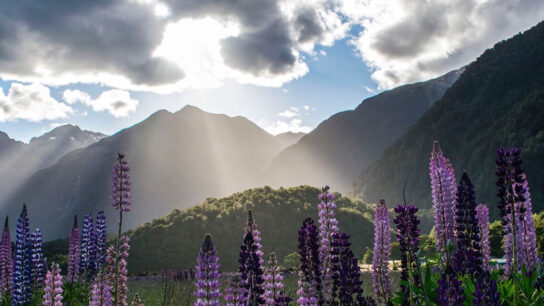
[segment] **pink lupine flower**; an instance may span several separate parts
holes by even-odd
[[[48,270],[45,280],[45,285],[43,299],[43,305],[61,306],[63,305],[62,301],[63,297],[63,285],[61,271],[58,264],[53,263],[50,270]]]

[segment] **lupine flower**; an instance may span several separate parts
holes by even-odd
[[[80,269],[82,274],[84,278],[89,279],[93,279],[95,270],[96,258],[96,244],[97,240],[95,228],[92,215],[86,214],[83,222],[83,226],[81,240],[81,252]]]
[[[445,256],[446,248],[448,241],[454,242],[454,212],[456,189],[456,182],[454,170],[449,160],[445,158],[436,140],[433,145],[433,150],[431,156],[429,170],[430,168],[430,174],[432,194],[434,218],[434,223],[437,251]]]
[[[354,301],[358,305],[367,305],[363,295],[362,282],[360,278],[360,269],[358,265],[357,260],[354,256],[350,248],[349,235],[342,232],[338,232],[333,234],[331,246],[333,281],[332,298],[331,303],[337,298],[340,305],[353,305]]]
[[[261,304],[265,303],[263,286],[264,284],[263,256],[260,233],[253,219],[251,209],[248,212],[248,220],[245,229],[245,233],[243,242],[239,256],[239,271],[241,275],[241,280],[243,285],[247,292],[248,299],[247,301],[251,304]]]
[[[196,276],[195,286],[196,290],[194,294],[198,298],[194,306],[215,305],[221,305],[220,299],[221,295],[220,289],[221,285],[220,281],[221,273],[219,273],[219,258],[216,254],[216,251],[210,234],[205,235],[203,243],[197,259],[197,263],[195,267],[195,278]]]
[[[281,269],[278,265],[275,252],[271,252],[268,263],[268,265],[265,270],[266,271],[265,278],[265,291],[264,295],[266,303],[266,305],[278,305],[278,300],[281,300],[281,303],[289,303],[289,301],[285,302],[286,298],[290,300],[291,299],[283,295],[283,290],[284,286],[283,281],[283,276],[281,272]]]
[[[79,229],[77,215],[74,217],[74,222],[69,239],[68,265],[67,277],[68,281],[72,282],[76,282],[78,279],[80,267],[80,259],[81,245]]]
[[[45,285],[43,299],[43,305],[63,306],[62,300],[63,298],[63,285],[61,271],[58,264],[53,263],[50,270],[48,270],[46,276],[45,281]]]
[[[124,158],[124,154],[119,153],[117,161],[114,165],[113,171],[112,186],[112,204],[115,209],[119,209],[126,212],[130,211],[131,197],[130,190],[131,192],[131,186],[130,177],[128,173],[130,170],[128,166],[127,162]]]
[[[32,242],[30,234],[28,212],[25,204],[18,220],[15,249],[15,255],[13,279],[12,301],[14,305],[22,305],[29,304],[32,293],[31,283],[32,281],[31,271],[32,267]]]
[[[129,243],[129,237],[125,235],[126,236],[121,236],[119,251],[117,252],[113,246],[108,248],[106,254],[106,268],[107,276],[112,288],[113,300],[113,305],[117,306],[120,305],[127,305],[127,273],[128,275],[127,264],[128,252],[130,248]]]
[[[387,207],[383,199],[377,204],[374,222],[374,247],[372,267],[372,275],[374,292],[378,300],[386,303],[392,295],[391,285],[389,277],[389,262],[391,250],[391,236],[390,221]]]
[[[488,207],[484,204],[479,204],[476,208],[476,216],[480,235],[481,243],[482,262],[482,266],[485,271],[489,271],[490,267],[489,265],[490,257],[490,253],[489,230],[489,211]]]
[[[103,271],[99,271],[94,281],[91,293],[91,299],[88,306],[113,306],[112,290],[110,282],[108,278]]]
[[[336,206],[334,202],[334,195],[328,192],[330,186],[325,186],[318,198],[320,202],[318,206],[320,246],[319,251],[319,257],[321,265],[321,286],[322,298],[325,303],[331,300],[332,288],[333,283],[332,278],[331,244],[334,233],[338,233],[338,223],[335,217],[335,212]]]
[[[465,300],[463,287],[462,286],[462,281],[458,279],[456,274],[451,264],[447,264],[445,269],[441,277],[438,281],[437,304],[440,306],[450,306],[463,305],[464,300]]]
[[[455,228],[457,243],[457,248],[455,254],[455,271],[462,274],[468,273],[474,277],[482,268],[482,254],[480,244],[480,237],[478,223],[476,216],[476,207],[474,190],[473,185],[466,172],[463,172],[457,191],[456,211],[455,212],[456,217]]]
[[[497,171],[496,169],[498,191],[500,216],[504,227],[504,238],[506,263],[505,268],[505,274],[510,275],[513,268],[515,272],[520,271],[524,263],[530,272],[534,270],[536,261],[536,238],[534,238],[534,226],[532,218],[532,208],[528,186],[525,174],[521,168],[522,161],[520,157],[520,150],[514,147],[508,151],[501,147],[497,151],[498,158],[496,159]]]
[[[42,244],[42,234],[39,228],[36,228],[34,232],[31,235],[32,251],[31,249],[32,266],[31,271],[32,281],[37,287],[41,287],[44,281],[44,277],[46,273],[46,261],[45,257],[43,253]]]
[[[13,285],[12,281],[13,267],[12,251],[11,240],[8,217],[6,216],[5,222],[1,238],[0,245],[0,295],[2,296],[6,293],[10,293]]]
[[[500,297],[498,292],[497,285],[496,281],[491,279],[489,271],[485,270],[474,280],[475,288],[473,295],[473,305],[476,306],[484,305],[487,306],[500,306]]]
[[[243,284],[239,273],[236,273],[229,275],[227,286],[225,290],[225,296],[226,306],[235,306],[246,305],[248,295],[246,290]]]
[[[95,265],[97,270],[101,270],[105,262],[107,237],[106,234],[106,218],[104,212],[100,211],[96,218],[96,261]]]
[[[317,228],[311,218],[306,218],[303,223],[299,231],[299,238],[298,243],[300,262],[299,280],[298,281],[299,289],[297,293],[299,297],[297,301],[300,305],[314,305],[318,304],[319,300],[321,284],[320,269],[318,236]]]
[[[401,280],[409,284],[407,286],[403,283],[401,283],[401,289],[403,293],[403,305],[414,301],[418,297],[414,297],[413,286],[421,287],[421,280],[419,271],[417,271],[417,256],[420,231],[418,227],[420,222],[415,215],[419,209],[413,205],[401,204],[394,209],[398,216],[393,220],[397,227],[397,240],[400,244],[401,258]]]

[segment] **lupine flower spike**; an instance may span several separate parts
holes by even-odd
[[[88,306],[113,306],[112,290],[110,282],[106,275],[103,271],[99,271],[95,279],[91,292],[91,299]]]
[[[32,246],[32,268],[31,272],[32,278],[32,283],[37,287],[43,287],[44,278],[46,273],[46,261],[45,257],[43,253],[42,244],[42,235],[40,229],[36,228],[34,232],[31,234]]]
[[[264,294],[266,302],[266,305],[288,305],[290,301],[289,297],[285,296],[284,291],[283,277],[281,269],[278,265],[275,252],[271,252],[266,270],[265,279],[265,292]]]
[[[236,273],[229,275],[227,286],[225,290],[225,298],[226,306],[235,306],[246,305],[247,301],[247,292],[243,284],[239,273]]]
[[[378,300],[387,305],[387,303],[392,294],[391,285],[389,275],[389,262],[391,250],[391,236],[390,221],[387,207],[383,199],[377,204],[374,222],[374,247],[372,267],[372,273],[374,293]]]
[[[298,298],[297,303],[304,306],[311,305],[317,305],[320,299],[321,285],[319,253],[319,249],[318,232],[313,220],[310,218],[306,218],[303,223],[299,231],[299,237],[298,244],[300,260],[299,273],[299,278],[298,282],[299,288],[297,292]]]
[[[72,283],[77,281],[78,279],[80,267],[80,259],[81,245],[77,214],[74,219],[74,222],[69,239],[68,265],[67,277],[68,281]]]
[[[107,237],[106,234],[106,218],[104,212],[100,211],[96,218],[96,261],[95,266],[97,270],[101,270],[105,262]]]
[[[338,233],[338,223],[335,217],[335,212],[336,206],[334,202],[334,195],[329,192],[329,186],[325,186],[318,198],[320,202],[318,206],[320,246],[319,251],[319,257],[321,265],[321,286],[322,298],[325,303],[329,302],[331,299],[333,282],[332,277],[331,244],[334,233]]]
[[[462,283],[458,278],[453,268],[451,263],[447,263],[444,271],[441,277],[438,281],[437,304],[440,306],[444,306],[463,305],[464,299],[465,301],[463,286],[462,288]],[[473,304],[476,305],[481,305],[479,304]]]
[[[81,240],[81,253],[80,268],[85,281],[90,280],[94,278],[95,267],[96,261],[96,233],[92,215],[86,214],[84,219]]]
[[[112,245],[107,249],[106,262],[106,271],[108,275],[108,279],[112,287],[113,301],[113,305],[117,306],[120,305],[126,305],[128,288],[127,287],[127,259],[129,255],[128,251],[130,249],[128,236],[125,235],[120,238],[121,244],[118,252],[117,253]]]
[[[449,256],[446,252],[446,248],[448,241],[455,242],[454,231],[454,210],[456,190],[456,182],[454,170],[449,160],[445,158],[436,140],[433,145],[433,150],[431,156],[429,169],[430,173],[432,196],[434,217],[434,223],[437,251],[443,255],[444,259]]]
[[[457,248],[455,254],[455,264],[454,269],[459,273],[463,274],[467,273],[474,277],[482,270],[482,255],[480,243],[480,236],[477,217],[476,219],[476,207],[474,190],[473,185],[465,171],[462,176],[457,190],[456,215],[455,229],[457,241]]]
[[[203,305],[217,306],[221,305],[220,299],[221,295],[220,289],[221,285],[220,281],[221,273],[219,273],[219,258],[216,254],[216,252],[211,235],[207,234],[204,238],[202,246],[197,259],[197,263],[195,269],[195,279],[196,277],[195,285],[196,291],[194,293],[197,299],[194,305],[197,306],[205,306]]]
[[[58,264],[52,263],[51,270],[47,271],[45,281],[45,285],[43,299],[43,305],[61,306],[63,305],[62,301],[63,297],[63,285],[61,271]]]
[[[481,241],[482,263],[482,267],[485,271],[489,271],[490,269],[489,263],[490,259],[490,252],[489,229],[489,210],[487,206],[483,203],[476,206],[476,215],[480,236]]]
[[[241,276],[241,280],[246,292],[248,298],[247,302],[251,304],[265,304],[263,284],[264,284],[263,256],[260,233],[252,216],[252,211],[248,210],[248,220],[245,229],[245,233],[243,242],[239,256],[239,271]]]
[[[12,253],[11,238],[10,234],[8,217],[6,216],[5,222],[1,238],[0,245],[0,294],[2,297],[6,293],[10,294],[13,283],[12,275],[13,273],[13,264]]]
[[[13,282],[12,299],[13,305],[25,305],[30,303],[30,299],[32,295],[32,277],[31,273],[32,267],[32,243],[29,226],[29,219],[26,205],[24,203],[23,209],[18,220],[15,250],[15,256],[13,278]]]

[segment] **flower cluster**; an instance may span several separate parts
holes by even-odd
[[[299,278],[298,282],[299,286],[297,293],[299,297],[297,301],[300,305],[313,305],[318,303],[321,290],[321,285],[319,251],[319,247],[317,227],[314,225],[314,221],[310,218],[306,218],[303,223],[298,233],[299,234],[298,245],[300,259],[299,274]]]
[[[500,298],[497,287],[497,284],[495,280],[491,279],[489,271],[486,270],[481,273],[475,281],[475,289],[473,295],[473,305],[481,305],[496,306],[500,305]]]
[[[52,263],[51,270],[47,271],[45,281],[45,285],[43,299],[43,305],[63,306],[62,300],[63,298],[63,285],[61,271],[58,264]]]
[[[95,225],[96,227],[96,261],[95,266],[97,270],[101,270],[105,262],[107,237],[106,234],[106,218],[104,212],[100,211],[97,216]]]
[[[430,171],[431,186],[434,216],[434,223],[437,251],[441,253],[445,257],[446,248],[448,241],[454,242],[454,210],[456,190],[456,183],[454,170],[449,160],[445,158],[436,140],[433,145],[433,150],[431,154],[430,165],[429,167]]]
[[[391,235],[390,222],[388,209],[383,199],[379,201],[379,202],[376,208],[374,223],[374,248],[372,266],[372,273],[374,292],[377,298],[384,303],[386,303],[392,295],[391,283],[389,277],[389,262],[391,250]]]
[[[44,279],[46,272],[46,260],[43,253],[42,244],[42,234],[39,228],[36,228],[34,232],[31,235],[31,239],[32,247],[31,254],[32,262],[31,275],[33,284],[37,287],[41,287],[43,285]]]
[[[94,281],[91,292],[91,299],[88,306],[111,306],[113,303],[112,290],[109,278],[101,271],[97,273]]]
[[[281,272],[281,269],[278,265],[276,257],[276,253],[272,252],[269,258],[268,264],[265,270],[265,291],[264,295],[266,303],[266,305],[288,305],[290,298],[286,296],[283,291],[284,286],[283,281],[283,276]]]
[[[126,212],[130,211],[131,197],[130,190],[131,192],[131,186],[130,177],[128,173],[130,170],[126,160],[124,154],[119,153],[117,161],[114,165],[113,171],[112,186],[112,204],[115,209],[119,209]]]
[[[80,268],[83,276],[85,280],[89,280],[93,279],[96,267],[96,250],[97,240],[94,221],[91,214],[86,214],[84,218],[81,239],[81,253]]]
[[[335,212],[336,206],[334,202],[335,196],[329,192],[329,186],[325,186],[322,190],[322,193],[318,197],[320,202],[318,205],[320,247],[319,248],[319,258],[321,265],[320,271],[321,277],[321,288],[322,298],[325,303],[329,302],[331,299],[333,280],[332,282],[332,263],[331,252],[332,246],[331,246],[333,235],[339,231],[338,226],[338,222],[335,217]]]
[[[489,211],[488,207],[484,204],[479,204],[476,208],[476,218],[477,220],[481,243],[482,265],[483,270],[489,271],[490,252],[489,229]]]
[[[195,295],[197,299],[195,306],[212,305],[221,305],[220,299],[221,295],[220,289],[221,285],[219,280],[221,276],[219,272],[220,265],[219,264],[219,258],[216,254],[216,252],[211,235],[207,234],[204,238],[202,246],[197,259],[197,263],[195,267],[196,272],[195,275],[196,279],[195,286],[196,290]]]
[[[22,305],[29,304],[32,293],[32,243],[29,226],[29,219],[26,205],[23,205],[23,209],[18,220],[17,227],[15,250],[15,256],[13,278],[12,300],[15,305]]]
[[[127,283],[127,273],[128,275],[127,264],[128,252],[130,248],[129,243],[129,237],[125,235],[120,237],[119,241],[120,241],[119,251],[116,251],[114,247],[112,246],[107,249],[106,258],[106,271],[108,280],[111,285],[114,305],[126,305],[127,295],[128,290]]]
[[[254,222],[251,209],[249,210],[247,224],[245,228],[245,232],[243,242],[239,256],[239,270],[241,277],[241,281],[245,289],[250,304],[261,304],[265,303],[264,295],[264,280],[263,276],[264,272],[263,267],[264,260],[262,258],[263,256],[260,233],[255,222]]]
[[[4,296],[4,293],[10,292],[13,284],[12,282],[13,266],[11,238],[10,234],[8,217],[6,216],[4,227],[2,233],[0,244],[0,295]]]
[[[77,214],[74,218],[74,222],[69,239],[68,263],[67,280],[73,283],[77,281],[79,276],[80,264],[81,244],[79,228]]]
[[[235,273],[229,276],[227,286],[225,290],[225,296],[226,306],[233,306],[246,305],[247,301],[247,297],[248,295],[246,290],[242,282],[241,277],[239,273]]]
[[[459,280],[451,264],[447,264],[444,272],[443,272],[441,277],[438,281],[437,304],[441,306],[459,305],[463,305],[465,298],[461,280]],[[483,305],[481,304],[473,304],[476,305]]]

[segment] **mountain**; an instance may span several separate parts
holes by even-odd
[[[263,248],[266,259],[271,251],[275,251],[281,264],[285,256],[297,251],[298,230],[306,217],[311,216],[317,224],[317,209],[319,189],[307,186],[301,186],[285,189],[257,188],[234,194],[220,199],[210,198],[198,205],[184,210],[175,209],[168,215],[142,225],[128,232],[131,238],[131,246],[128,270],[135,274],[146,272],[159,272],[163,269],[188,269],[194,267],[203,236],[207,233],[211,233],[220,258],[221,270],[226,271],[234,271],[238,266],[237,261],[247,216],[247,210],[252,209],[255,221],[261,233]],[[337,216],[340,230],[351,234],[352,249],[358,259],[362,257],[365,247],[371,247],[373,239],[372,206],[367,206],[359,201],[353,201],[336,193]]]
[[[0,178],[0,199],[5,201],[18,185],[22,183],[38,170],[51,166],[63,156],[67,153],[77,149],[85,147],[105,137],[105,135],[89,131],[83,131],[79,127],[71,125],[63,125],[52,130],[39,137],[32,138],[28,144],[11,139],[7,134],[0,132],[0,170],[3,175]]]
[[[177,112],[158,111],[142,122],[87,147],[67,154],[52,166],[38,172],[28,179],[4,205],[3,214],[18,215],[23,202],[27,203],[32,225],[40,227],[48,239],[65,236],[75,214],[94,213],[104,209],[108,216],[114,216],[110,203],[111,170],[118,152],[125,152],[131,171],[133,196],[132,210],[126,218],[126,228],[131,228],[151,219],[165,215],[175,208],[184,208],[210,197],[227,195],[234,192],[260,185],[263,169],[282,148],[275,138],[245,118],[208,113],[190,105]],[[110,225],[116,224],[112,217]]]
[[[271,185],[276,186],[280,185],[287,186],[306,184],[321,186],[328,183],[338,190],[349,190],[351,184],[365,167],[380,157],[384,149],[404,133],[408,127],[416,121],[434,102],[440,98],[447,88],[453,84],[463,70],[461,69],[449,73],[433,80],[401,86],[364,100],[355,110],[338,113],[321,123],[318,127],[308,134],[302,137],[298,143],[284,150],[273,161],[268,172]]]
[[[544,208],[544,171],[542,165],[544,155],[544,21],[533,28],[497,44],[483,53],[477,60],[469,65],[457,81],[404,135],[385,150],[382,158],[374,163],[360,175],[352,192],[368,201],[384,198],[391,202],[401,202],[403,186],[406,182],[406,199],[428,209],[431,205],[428,165],[434,139],[438,141],[445,155],[450,158],[456,170],[457,178],[465,169],[475,185],[477,201],[488,203],[492,212],[496,212],[495,162],[496,151],[499,146],[511,147],[520,146],[534,205],[537,211]]]
[[[304,135],[307,135],[305,133],[301,132],[296,133],[292,132],[284,132],[286,133],[282,133],[275,136],[276,139],[279,143],[281,148],[283,149],[297,143]]]

